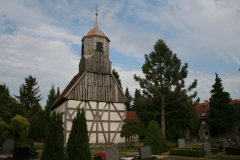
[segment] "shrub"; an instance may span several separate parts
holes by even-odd
[[[87,128],[86,120],[85,116],[85,112],[83,108],[82,109],[81,114],[79,108],[77,111],[77,115],[73,120],[73,122],[70,134],[68,139],[67,146],[67,152],[69,156],[69,159],[80,160],[91,160],[91,155],[90,150],[88,133]]]
[[[147,146],[151,147],[152,154],[160,154],[166,151],[167,151],[167,142],[158,123],[154,120],[152,120],[149,124],[146,130],[145,134],[144,145]]]
[[[233,147],[227,147],[225,148],[226,154],[233,155],[240,155],[240,146],[235,146]]]
[[[8,131],[9,125],[8,125],[3,121],[2,120],[1,116],[0,119],[0,134],[1,132],[0,137],[0,146],[2,144],[4,140],[6,140],[8,135]]]
[[[30,145],[30,157],[37,157],[38,153],[37,151],[36,153],[36,149],[34,147],[34,142],[35,141],[31,140]]]
[[[47,124],[46,133],[46,137],[44,142],[44,146],[41,158],[41,160],[64,160],[64,149],[63,144],[64,146],[64,140],[62,122],[62,114],[56,114],[56,112],[54,110],[51,117],[50,115],[48,126]]]
[[[194,157],[201,157],[206,155],[206,151],[202,149],[192,149],[194,150],[186,149],[174,149],[176,148],[170,150],[170,152],[171,156],[172,155],[187,156]]]
[[[28,134],[30,126],[30,125],[27,119],[26,118],[22,118],[20,115],[16,115],[11,121],[9,127],[9,132],[10,138],[14,140],[15,142],[15,147],[21,147],[26,145],[27,137],[28,139]]]
[[[220,152],[219,151],[219,149],[217,148],[211,148],[212,155],[213,154]]]

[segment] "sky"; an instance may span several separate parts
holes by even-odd
[[[232,99],[240,99],[240,93],[240,0],[234,0],[136,0],[129,1],[125,0],[118,1],[108,0],[93,0],[89,1],[81,0],[20,0],[0,0],[0,84],[5,83],[12,95],[14,94],[19,95],[19,86],[24,83],[24,78],[30,75],[37,78],[38,84],[43,98],[40,103],[44,108],[52,84],[62,92],[70,81],[78,72],[78,66],[81,56],[81,39],[94,27],[95,21],[95,11],[97,7],[100,12],[98,14],[98,26],[110,40],[110,59],[112,62],[112,67],[118,71],[124,91],[128,87],[132,96],[134,96],[135,89],[140,88],[139,83],[133,79],[133,74],[144,77],[141,68],[145,61],[144,55],[152,52],[156,41],[162,39],[168,46],[181,60],[182,64],[188,63],[188,76],[186,79],[186,87],[190,85],[194,79],[198,80],[197,88],[192,91],[197,91],[201,102],[208,100],[211,96],[210,90],[215,82],[215,72],[222,79],[222,83],[225,91],[229,92]]]

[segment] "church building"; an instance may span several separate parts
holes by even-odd
[[[82,42],[81,59],[79,65],[79,72],[72,79],[51,107],[50,110],[62,113],[63,117],[64,139],[64,144],[66,144],[71,130],[73,118],[76,116],[77,108],[84,108],[86,115],[88,134],[90,140],[89,144],[110,143],[125,143],[125,138],[121,138],[120,135],[121,128],[124,123],[123,121],[126,117],[126,108],[125,104],[127,100],[121,88],[114,77],[111,73],[111,62],[109,59],[109,45],[110,41],[106,35],[98,28],[97,21],[97,17],[98,13],[96,13],[96,20],[94,28],[87,33],[87,35],[82,38]]]

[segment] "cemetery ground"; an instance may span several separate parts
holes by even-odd
[[[224,152],[213,154],[198,158],[192,157],[174,156],[169,154],[169,152],[165,152],[160,155],[155,155],[158,159],[169,160],[189,160],[193,159],[200,160],[212,160],[216,159],[227,160],[240,160],[240,156],[238,155],[228,155]],[[139,148],[139,147],[143,146],[143,143],[135,143],[137,144],[133,147],[117,147],[118,152],[119,150],[119,155],[120,157],[135,156],[139,154],[138,150]],[[99,152],[104,152],[110,149],[110,148],[105,147],[107,148],[91,148],[91,152],[92,158]],[[40,159],[42,154],[43,147],[43,143],[39,143],[35,142],[34,145],[34,146],[38,153],[39,151],[38,158],[39,159]],[[203,146],[201,146],[203,142],[186,142],[186,147],[193,146],[191,147],[200,148]]]

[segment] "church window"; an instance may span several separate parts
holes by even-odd
[[[103,43],[101,42],[97,42],[97,49],[95,50],[99,51],[103,51]]]

